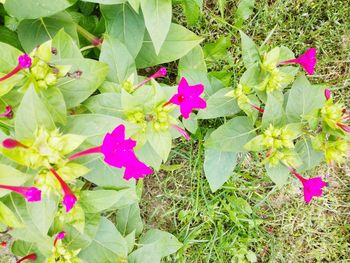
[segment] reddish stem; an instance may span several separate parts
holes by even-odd
[[[172,103],[169,101],[167,102],[162,106],[164,107]]]
[[[99,146],[97,147],[91,148],[75,154],[69,157],[68,160],[73,160],[81,156],[82,156],[90,154],[101,153],[101,146]]]
[[[33,254],[30,254],[22,258],[15,263],[18,263],[23,262],[23,261],[28,259],[29,260],[33,261],[37,259],[37,255],[35,253],[31,253]]]
[[[27,191],[26,187],[15,186],[1,185],[0,183],[0,188],[8,190],[19,193],[19,194],[24,195],[25,195],[26,190]]]
[[[306,181],[306,179],[304,178],[293,169],[294,168],[288,167],[291,173],[299,179],[302,183]]]
[[[64,193],[64,195],[71,194],[69,195],[74,195],[69,187],[66,183],[58,174],[52,167],[50,170],[50,171],[56,178],[59,182]]]
[[[262,113],[264,113],[264,109],[261,108],[251,103],[250,105],[255,109]]]
[[[22,68],[20,65],[17,65],[13,70],[1,78],[0,77],[0,81],[6,80],[7,79],[19,72]]]

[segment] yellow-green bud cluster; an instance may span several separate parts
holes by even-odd
[[[169,129],[171,119],[169,115],[169,109],[161,105],[156,108],[155,109],[152,121],[152,125],[155,131],[165,131]]]
[[[295,132],[294,132],[286,127],[282,128],[275,128],[271,123],[269,127],[264,133],[264,137],[263,141],[264,145],[268,148],[276,149],[285,148],[294,148],[294,144],[293,141],[295,137]]]
[[[121,84],[123,89],[129,93],[132,93],[135,89],[135,87],[132,81],[128,79],[126,80]]]
[[[83,262],[77,257],[77,254],[81,251],[79,250],[68,250],[64,245],[61,240],[57,240],[56,246],[53,248],[52,253],[48,260],[45,262],[50,263],[79,263]]]
[[[338,138],[336,141],[326,141],[322,148],[324,152],[327,163],[332,163],[330,162],[334,161],[339,164],[344,163],[348,154],[350,150],[350,148],[349,144],[346,140]]]
[[[289,149],[281,149],[283,150],[278,150],[272,151],[270,155],[262,162],[265,163],[269,163],[270,166],[275,166],[280,162],[284,163],[285,165],[290,166],[292,167],[297,166],[298,161],[297,160],[297,156],[295,152]]]
[[[332,103],[334,102],[330,99],[327,101],[326,101],[322,109],[321,108],[321,113],[322,119],[330,128],[334,129],[338,129],[337,123],[341,123],[342,122],[344,105],[340,103]]]
[[[58,79],[58,75],[59,69],[51,67],[45,62],[39,59],[40,58],[35,58],[33,61],[33,65],[30,69],[30,72],[35,79],[39,88],[41,89],[45,89],[49,86],[52,86],[56,84]]]
[[[141,128],[142,132],[146,132],[147,124],[146,117],[143,111],[141,110],[136,110],[136,111],[128,113],[127,115],[127,119],[129,122],[137,124],[140,128]]]

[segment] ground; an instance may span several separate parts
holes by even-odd
[[[301,188],[297,181],[281,189],[276,188],[267,177],[262,166],[250,155],[241,156],[240,169],[236,169],[231,179],[221,190],[212,194],[203,174],[203,139],[208,129],[218,126],[218,122],[207,122],[200,125],[201,129],[196,135],[200,143],[178,141],[166,169],[146,179],[141,207],[147,228],[155,227],[172,232],[186,245],[175,257],[164,260],[164,262],[223,262],[244,262],[247,258],[261,262],[350,262],[350,175],[349,160],[344,166],[332,168],[322,165],[309,172],[310,176],[322,175],[329,184],[323,197],[308,204],[303,203]],[[258,43],[262,43],[269,33],[274,30],[267,44],[271,46],[286,45],[297,54],[301,54],[309,47],[317,47],[318,51],[317,73],[310,79],[314,83],[324,83],[336,90],[336,96],[349,106],[350,98],[350,6],[348,0],[276,0],[262,0],[257,2],[252,16],[244,24],[242,29]],[[208,66],[214,71],[224,67],[234,73],[230,85],[234,86],[242,73],[239,32],[234,28],[234,13],[238,1],[226,1],[226,11],[222,17],[216,4],[212,1],[205,1],[203,10],[204,14],[199,23],[189,28],[205,38],[205,43],[213,42],[221,36],[230,36],[232,44],[228,59],[214,62]],[[175,21],[187,25],[180,9],[175,9]],[[228,60],[236,63],[227,63]]]

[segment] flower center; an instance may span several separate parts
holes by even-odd
[[[178,97],[178,101],[181,103],[184,101],[185,97],[184,95],[179,95]]]

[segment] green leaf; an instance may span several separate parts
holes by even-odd
[[[81,259],[85,260],[88,262],[125,262],[127,256],[128,250],[128,246],[126,241],[118,231],[112,222],[105,218],[102,218],[99,225],[98,229],[96,233],[92,239],[90,245],[86,248],[81,251],[78,255]]]
[[[212,192],[214,192],[220,188],[231,176],[234,168],[236,166],[237,154],[233,152],[223,152],[219,150],[213,149],[206,149],[205,153],[204,168],[205,175],[209,183]]]
[[[1,202],[0,203],[0,222],[5,225],[12,228],[17,228],[22,227],[22,225],[18,218],[16,216],[6,205]]]
[[[186,15],[187,23],[190,27],[191,26],[195,25],[198,21],[201,13],[201,8],[198,4],[197,1],[189,0],[183,0],[183,6],[185,17]]]
[[[116,226],[120,233],[124,236],[128,235],[133,232],[137,235],[141,234],[143,230],[143,223],[140,214],[140,209],[138,204],[134,202],[134,204],[128,206],[124,208],[118,210],[116,217],[116,222],[117,222]]]
[[[102,4],[108,5],[117,4],[121,4],[125,2],[127,0],[81,0],[85,2],[90,2]]]
[[[21,240],[18,240],[14,241],[11,247],[11,252],[16,255],[22,257],[23,257],[30,254],[34,252],[37,256],[37,261],[40,262],[44,262],[45,260],[45,258],[35,246],[35,244],[30,242],[26,242]]]
[[[22,185],[29,179],[27,175],[11,167],[4,164],[0,164],[0,184],[7,185],[19,186]],[[0,189],[0,197],[4,196],[5,195],[11,191]]]
[[[317,151],[313,149],[311,141],[307,139],[303,138],[303,139],[297,142],[295,148],[296,151],[299,155],[301,161],[302,159],[302,165],[298,167],[298,171],[303,172],[311,169],[315,167],[321,163],[324,159],[324,155],[323,152]]]
[[[158,55],[156,53],[150,39],[146,34],[144,42],[142,47],[136,59],[136,64],[138,68],[143,68],[153,66],[164,63],[173,61],[179,59],[185,55],[196,46],[201,43],[203,39],[199,37],[184,27],[176,24],[171,24],[169,32],[166,38]]]
[[[4,26],[0,26],[1,43],[2,42],[6,43],[18,49],[22,49],[22,47],[19,41],[17,34],[13,31]]]
[[[52,47],[57,49],[57,54],[52,56],[52,62],[56,62],[63,59],[82,59],[83,57],[74,39],[62,29],[53,37],[52,42]]]
[[[265,149],[267,147],[264,144],[264,135],[258,135],[252,139],[247,143],[243,147],[249,151],[261,151]]]
[[[135,58],[140,50],[142,45],[145,31],[145,26],[143,18],[141,14],[137,14],[128,4],[124,3],[119,5],[109,6],[102,5],[100,8],[106,23],[106,30],[107,34],[114,38],[119,39],[128,49],[131,55]]]
[[[211,134],[207,140],[205,144],[207,148],[211,148],[223,151],[224,152],[240,152],[245,151],[244,146],[255,134],[254,128],[253,126],[247,117],[235,117],[221,126],[213,132]]]
[[[240,31],[241,40],[242,50],[242,55],[244,63],[244,64],[247,69],[254,64],[260,61],[260,57],[258,49],[256,45],[250,37],[246,35],[243,31]]]
[[[283,107],[284,101],[284,97],[282,93],[277,91],[277,92],[272,93],[268,93],[268,96],[262,120],[262,128],[266,128],[271,124],[277,127],[282,126],[284,122],[284,111]]]
[[[6,0],[4,6],[6,10],[10,15],[15,17],[19,19],[33,19],[37,18],[50,16],[66,9],[70,6],[74,4],[77,0],[57,0],[53,1],[41,0]]]
[[[137,74],[134,60],[132,56],[129,52],[125,45],[121,43],[118,39],[107,37],[104,40],[101,48],[100,59],[101,62],[105,62],[109,67],[109,72],[107,76],[107,80],[115,82],[121,84],[126,80],[132,75],[137,76]]]
[[[199,111],[197,115],[198,120],[199,119],[208,119],[220,117],[231,116],[241,111],[235,99],[234,98],[225,96],[230,90],[231,89],[226,88],[222,89],[221,89],[211,96],[209,98],[207,101],[207,107],[204,109]]]
[[[162,132],[161,131],[157,132],[153,131],[151,131],[147,133],[147,139],[150,144],[157,154],[162,158],[164,162],[167,160],[171,149],[172,143],[172,138],[170,132],[166,131]]]
[[[182,121],[183,124],[186,129],[187,130],[191,132],[191,133],[195,133],[197,131],[198,127],[198,123],[197,116],[193,113],[191,113],[190,116],[190,118],[186,119],[183,118]]]
[[[4,74],[9,72],[18,65],[18,58],[22,53],[21,51],[15,48],[8,44],[1,42],[0,43],[0,72]],[[0,86],[2,88],[1,83]]]
[[[172,11],[172,5],[171,0],[140,0],[142,12],[144,16],[145,25],[152,41],[154,49],[156,54],[159,54],[162,46],[166,38],[170,28],[171,23]]]
[[[224,59],[227,55],[227,49],[231,46],[231,42],[229,37],[225,37],[223,36],[221,37],[213,43],[206,44],[203,48],[204,53],[206,60],[213,61]]]
[[[86,213],[98,213],[103,211],[107,211],[112,208],[115,209],[121,208],[136,202],[137,198],[136,193],[134,189],[123,189],[118,191],[114,190],[105,190],[83,191],[81,192],[79,201],[81,205]]]
[[[84,106],[86,106],[92,113],[103,114],[114,116],[119,118],[123,118],[124,116],[123,110],[121,104],[121,98],[120,94],[114,93],[108,92],[110,93],[104,93],[94,96],[90,97],[89,99],[85,101]]]
[[[267,174],[274,183],[279,187],[281,187],[287,184],[289,176],[289,169],[284,165],[280,163],[277,166],[273,167],[272,167],[267,164],[265,167]]]
[[[239,28],[241,28],[243,21],[247,20],[251,15],[252,15],[255,3],[255,0],[241,0],[238,5],[235,15],[235,26]]]
[[[72,65],[70,72],[73,72],[78,70],[82,72],[81,76],[78,78],[74,78],[66,77],[61,79],[57,85],[57,86],[61,91],[65,99],[66,104],[68,109],[74,107],[79,106],[81,102],[85,100],[102,84],[106,77],[108,72],[108,67],[106,64],[90,59],[64,59],[59,62],[62,65]]]
[[[137,157],[143,162],[150,166],[156,170],[159,170],[162,162],[162,159],[157,153],[148,141],[136,152]]]
[[[56,122],[64,125],[66,122],[66,114],[67,116],[66,106],[63,95],[60,90],[56,87],[50,87],[50,88],[39,94],[43,103],[44,103],[47,109],[51,115],[54,121]]]
[[[286,113],[290,122],[297,122],[304,118],[308,115],[311,114],[314,110],[322,107],[325,100],[323,92],[325,90],[321,87],[311,85],[305,75],[299,75],[293,84],[291,89],[289,93],[288,100],[286,108]]]
[[[44,104],[40,99],[33,86],[31,86],[26,92],[16,113],[15,118],[15,125],[16,139],[20,140],[29,139],[33,139],[34,133],[38,127],[44,127],[50,130],[55,129],[55,125],[52,117]]]
[[[172,235],[166,232],[155,229],[151,229],[141,238],[140,243],[142,247],[138,249],[128,256],[128,263],[160,263],[162,258],[174,253],[181,248],[182,244]],[[152,253],[149,252],[152,251]]]
[[[63,28],[72,38],[78,42],[78,38],[75,25],[71,17],[68,13],[63,12],[57,14],[50,17],[45,17],[41,19],[29,20],[24,20],[19,24],[17,32],[18,32],[18,36],[25,51],[29,53],[37,46],[51,39]],[[30,13],[31,12],[26,11],[26,13]],[[25,10],[25,9],[21,8],[21,10]]]

